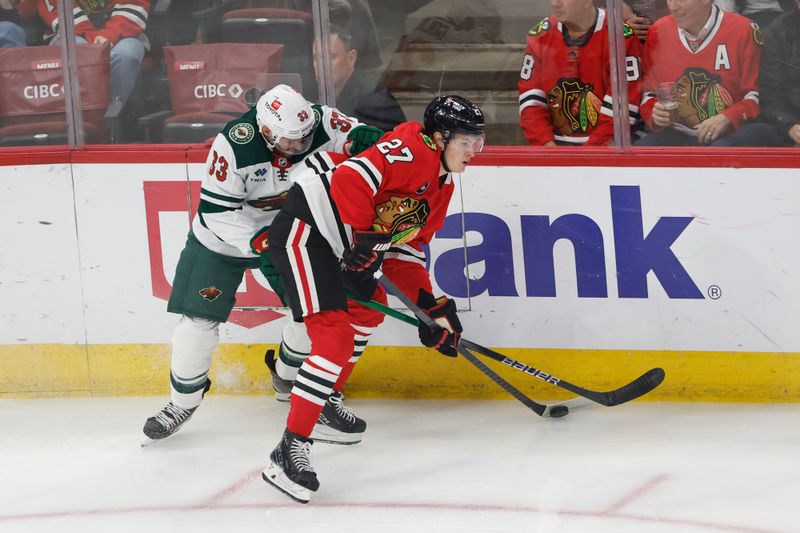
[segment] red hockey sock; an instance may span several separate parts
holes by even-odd
[[[287,430],[305,437],[310,435],[323,407],[333,390],[334,385],[338,383],[344,365],[348,365],[354,346],[354,331],[350,324],[350,319],[346,311],[325,311],[308,316],[304,319],[311,342],[311,355],[300,367],[290,398],[290,410],[287,422]]]

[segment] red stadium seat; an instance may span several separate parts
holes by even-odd
[[[60,47],[51,46],[22,48],[0,49],[0,86],[4,88],[0,93],[0,146],[34,145],[41,144],[67,144],[67,129]],[[108,130],[105,117],[109,102],[109,48],[78,44],[77,51],[81,104],[83,115],[86,143],[99,143],[108,142]]]
[[[158,116],[143,117],[140,121],[146,126],[146,141],[152,142],[156,140],[156,123],[164,127],[159,140],[169,143],[191,143],[202,142],[213,136],[229,121],[245,112],[249,107],[243,96],[256,86],[258,79],[266,73],[281,71],[283,46],[271,44],[218,44],[171,46],[163,48],[169,82],[172,111]]]

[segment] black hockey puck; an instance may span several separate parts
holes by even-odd
[[[569,408],[566,406],[560,405],[562,406],[555,406],[549,410],[549,414],[551,418],[560,418],[566,416],[569,412]]]

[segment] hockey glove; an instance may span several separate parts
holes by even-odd
[[[441,327],[433,330],[420,321],[418,328],[419,337],[422,344],[428,347],[437,349],[441,353],[447,356],[456,357],[457,353],[456,348],[463,328],[458,317],[455,302],[444,296],[434,300],[433,295],[420,288],[417,304]]]
[[[263,253],[264,251],[269,249],[268,239],[270,226],[265,226],[256,232],[255,236],[250,240],[251,249],[254,254],[259,255]]]
[[[359,125],[348,135],[347,150],[351,156],[355,156],[375,144],[384,134],[383,130],[367,125]]]
[[[381,232],[363,231],[353,233],[353,244],[351,248],[345,252],[342,258],[342,263],[345,269],[351,271],[373,273],[379,268],[383,258],[383,254],[388,250],[391,244],[391,234]]]

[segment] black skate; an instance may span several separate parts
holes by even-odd
[[[291,390],[294,382],[290,380],[285,380],[278,375],[276,369],[276,357],[275,350],[267,350],[265,357],[265,362],[270,371],[273,388],[275,392],[275,400],[283,402],[289,402]]]
[[[143,447],[168,437],[175,433],[192,417],[198,406],[187,409],[181,408],[170,401],[159,413],[152,417],[148,418],[143,428],[143,432],[147,438],[142,444]],[[208,379],[203,391],[203,397],[210,388],[212,382]]]
[[[324,406],[318,421],[314,427],[311,438],[319,442],[348,445],[360,442],[366,427],[366,422],[358,417],[348,408],[343,405],[344,395],[340,392],[335,392],[329,398]]]
[[[318,491],[319,483],[310,461],[310,453],[313,440],[285,430],[280,442],[270,455],[270,463],[261,474],[263,479],[295,500],[301,503],[309,503],[312,491]]]

